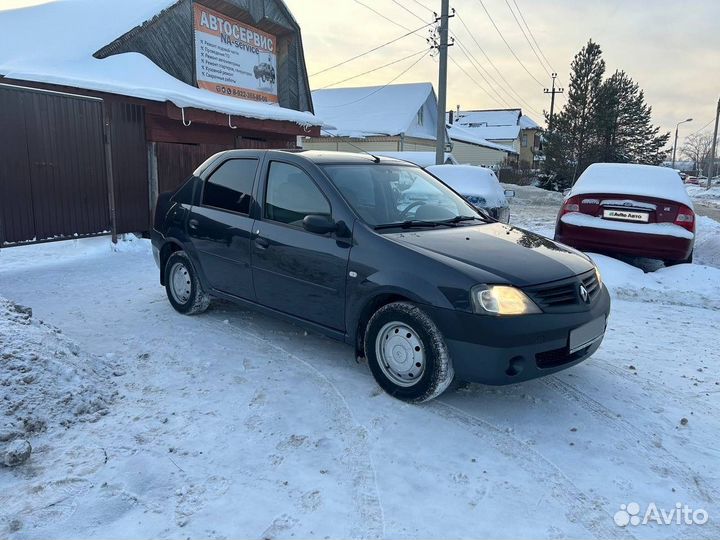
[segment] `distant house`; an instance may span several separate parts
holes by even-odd
[[[460,127],[456,124],[447,124],[447,130],[453,145],[453,155],[458,162],[462,164],[467,164],[494,167],[505,165],[515,165],[518,163],[519,153],[514,147],[491,142],[485,139],[478,137],[473,133]]]
[[[302,148],[318,150],[336,150],[358,152],[362,150],[382,152],[434,151],[436,143],[437,117],[437,99],[431,83],[411,83],[383,86],[329,89],[316,90],[311,93],[315,114],[325,122],[320,136],[306,137],[302,140]],[[446,133],[446,147],[451,142]]]
[[[519,159],[518,165],[522,169],[537,168],[541,142],[542,128],[528,116],[522,114],[522,109],[516,109],[453,111],[448,114],[448,123],[460,128],[474,137],[512,148],[518,153]]]

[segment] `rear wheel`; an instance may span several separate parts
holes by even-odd
[[[446,344],[442,335],[432,319],[418,306],[405,302],[395,302],[382,307],[373,315],[368,323],[365,335],[365,349],[371,371],[378,384],[390,395],[407,402],[421,402],[429,400],[441,394],[451,384],[454,373]]]
[[[167,296],[172,306],[180,313],[190,315],[201,313],[207,309],[210,303],[210,296],[203,290],[190,259],[184,251],[176,251],[170,255],[165,266],[165,282]]]

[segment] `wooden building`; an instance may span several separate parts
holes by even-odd
[[[305,63],[300,28],[282,0],[74,0],[0,12],[0,246],[103,233],[143,232],[149,230],[156,193],[173,189],[211,154],[230,148],[295,148],[298,135],[319,135],[320,121],[314,117]]]

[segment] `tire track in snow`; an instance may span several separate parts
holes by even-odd
[[[616,413],[581,390],[555,376],[550,376],[542,379],[543,384],[574,404],[578,404],[592,415],[604,422],[610,421],[613,428],[618,428],[628,435],[628,437],[642,448],[648,457],[648,462],[652,470],[659,472],[669,469],[673,470],[673,479],[683,483],[685,488],[690,492],[694,492],[705,502],[714,503],[718,496],[717,490],[710,486],[702,485],[699,473],[692,472],[689,465],[677,459],[677,457],[662,446],[657,446],[646,441],[652,440],[652,435],[643,431],[636,425],[630,424]],[[717,533],[709,535],[717,538]],[[662,458],[657,458],[658,454],[662,454]]]
[[[249,337],[275,350],[300,364],[324,385],[326,390],[322,393],[332,404],[334,411],[332,415],[340,429],[340,434],[349,440],[346,446],[346,459],[340,459],[349,469],[355,494],[355,507],[359,514],[357,521],[349,532],[349,537],[358,538],[381,538],[385,536],[385,519],[377,482],[377,476],[368,443],[368,429],[357,422],[345,398],[334,383],[323,373],[305,360],[251,330],[230,325],[234,334],[244,337]],[[206,327],[218,330],[217,325],[205,321]]]
[[[539,485],[550,484],[550,496],[559,501],[565,507],[568,521],[581,524],[589,533],[597,538],[635,538],[628,529],[615,526],[612,515],[605,510],[602,501],[592,500],[567,477],[560,468],[531,446],[487,421],[463,410],[440,399],[425,404],[425,408],[429,409],[435,414],[461,427],[481,440],[484,446],[492,447],[498,450],[536,481]]]

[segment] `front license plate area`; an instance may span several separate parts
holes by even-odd
[[[603,218],[606,219],[628,221],[646,223],[649,221],[649,214],[650,213],[630,210],[608,209],[603,209]]]
[[[606,321],[605,317],[600,317],[590,322],[571,331],[569,337],[569,352],[572,354],[586,347],[601,337],[604,333],[606,326]]]

